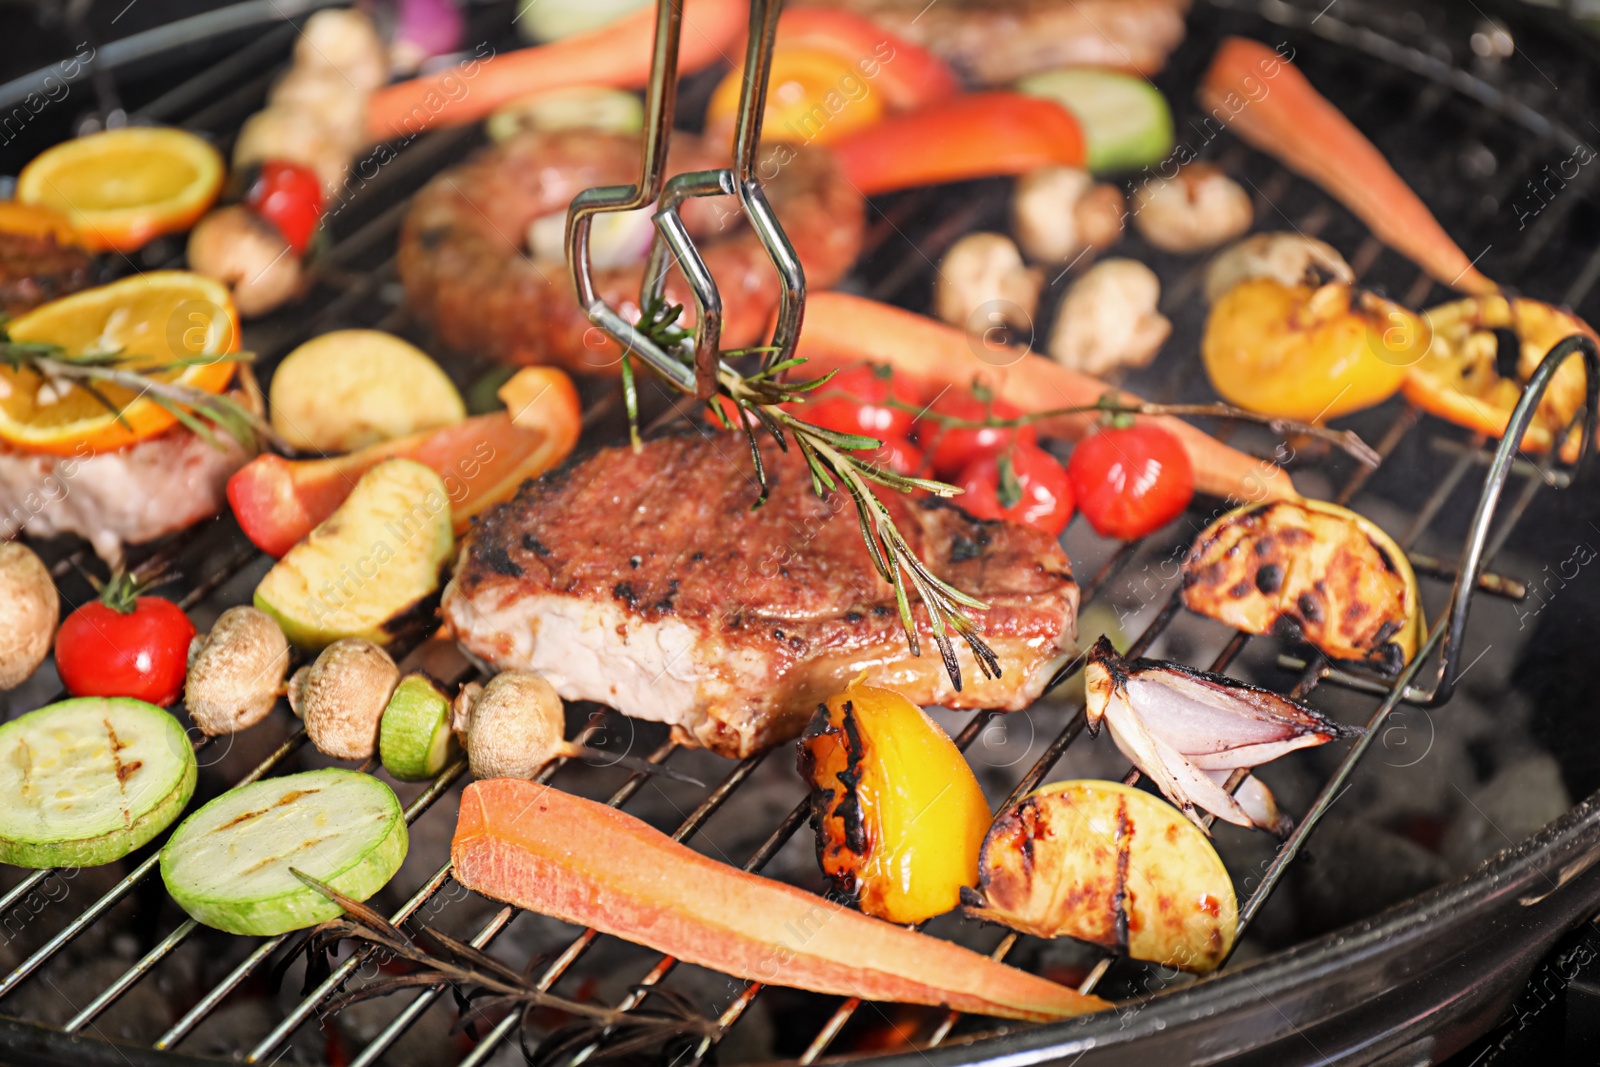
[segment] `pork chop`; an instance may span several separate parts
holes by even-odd
[[[1019,710],[1033,701],[1074,644],[1078,594],[1065,553],[1051,537],[1021,526],[976,520],[946,502],[884,494],[902,533],[935,573],[990,605],[973,618],[1002,665],[1000,678],[984,678],[968,649],[956,641],[964,682],[958,693],[943,669],[924,610],[916,605],[923,655],[911,657],[890,587],[875,571],[848,496],[816,497],[803,458],[763,446],[773,490],[760,509],[748,455],[734,436],[684,436],[649,441],[637,454],[627,447],[606,450],[524,486],[515,499],[491,511],[468,537],[443,600],[444,616],[465,649],[495,667],[537,670],[566,698],[597,700],[635,717],[669,723],[680,740],[739,758],[799,734],[818,702],[865,670],[869,682],[894,687],[919,704]]]

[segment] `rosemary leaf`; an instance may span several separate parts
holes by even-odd
[[[636,454],[642,449],[638,423],[638,398],[630,354],[624,353],[621,360],[621,381],[632,449]]]

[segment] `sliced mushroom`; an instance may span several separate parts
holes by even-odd
[[[30,677],[49,652],[59,617],[59,598],[48,570],[32,550],[18,541],[0,542],[0,689],[12,689]]]
[[[1155,247],[1171,252],[1188,253],[1214,247],[1241,235],[1248,230],[1253,220],[1253,206],[1249,193],[1213,164],[1194,163],[1180,169],[1175,178],[1154,180],[1140,186],[1134,197],[1134,222],[1140,233]]]
[[[190,269],[230,285],[237,310],[246,318],[262,315],[290,300],[299,292],[302,282],[301,263],[280,233],[272,225],[241,205],[233,205],[211,212],[196,225],[190,235],[187,253]]]
[[[1029,172],[1018,181],[1012,204],[1013,231],[1021,248],[1031,262],[1062,263],[1076,259],[1085,249],[1102,249],[1113,245],[1122,235],[1126,207],[1122,192],[1110,184],[1096,184],[1086,171],[1068,166],[1045,166]]]
[[[1207,267],[1205,279],[1205,292],[1208,302],[1215,302],[1242,281],[1260,277],[1272,278],[1287,286],[1305,285],[1319,287],[1331,281],[1354,283],[1354,271],[1335,248],[1323,241],[1294,232],[1272,232],[1251,235],[1219,253]]]
[[[232,733],[255,724],[268,714],[275,703],[289,663],[289,645],[277,622],[253,606],[237,606],[222,613],[209,633],[193,639],[185,687],[185,704],[195,724],[208,736]]]
[[[1136,260],[1115,257],[1096,264],[1074,283],[1064,298],[1049,343],[1050,356],[1070,369],[1097,376],[1120,366],[1143,366],[1150,362],[1170,333],[1171,323],[1157,310],[1160,291],[1159,279],[1151,269]]]
[[[951,245],[940,266],[935,291],[936,314],[947,322],[972,332],[982,332],[997,320],[1017,329],[1030,330],[1042,282],[1040,274],[1025,265],[1016,245],[1008,238],[998,233],[981,232],[966,235]]]
[[[329,644],[312,664],[295,673],[288,690],[291,707],[304,721],[308,737],[319,751],[338,759],[365,759],[375,752],[382,714],[401,676],[397,666],[383,649],[364,639],[343,639]]]

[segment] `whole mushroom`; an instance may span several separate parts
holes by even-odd
[[[1306,285],[1318,287],[1332,281],[1354,283],[1354,271],[1335,248],[1323,241],[1294,232],[1272,232],[1252,235],[1220,252],[1208,266],[1205,277],[1205,294],[1208,301],[1214,303],[1240,282],[1257,277],[1271,278],[1287,286]]]
[[[59,598],[49,572],[37,555],[27,546],[15,541],[0,543],[0,689],[13,689],[31,676],[50,651],[59,616]]]
[[[350,151],[341,141],[340,133],[332,124],[333,118],[325,119],[321,110],[309,110],[275,102],[250,116],[241,127],[234,146],[233,165],[236,170],[251,164],[277,160],[302,164],[315,172],[322,184],[325,197],[332,199],[339,192],[350,167]]]
[[[1214,164],[1195,163],[1181,168],[1173,179],[1157,179],[1141,185],[1134,195],[1134,222],[1140,233],[1154,246],[1169,252],[1188,253],[1214,247],[1241,235],[1248,230],[1253,220],[1253,207],[1249,194]]]
[[[1026,266],[1017,247],[1008,237],[998,233],[981,232],[966,235],[953,244],[942,261],[936,281],[935,313],[948,323],[973,332],[983,332],[995,318],[1014,328],[1026,330],[1031,328],[1042,280],[1038,272]],[[978,318],[985,311],[993,313]]]
[[[312,15],[303,26],[294,51],[294,66],[312,68],[325,67],[335,69],[357,93],[370,93],[388,82],[389,67],[386,49],[370,17],[358,9],[322,9]]]
[[[197,636],[192,643],[185,687],[185,704],[195,724],[208,736],[232,733],[255,724],[268,714],[275,703],[289,663],[289,644],[275,620],[253,606],[237,606],[224,611],[208,634]]]
[[[507,777],[532,779],[549,760],[569,753],[564,737],[565,720],[562,701],[550,682],[536,672],[508,671],[497,675],[480,689],[465,686],[457,707],[457,728],[464,728],[469,764],[475,778]]]
[[[213,212],[201,220],[191,232],[187,252],[190,269],[230,285],[236,307],[241,316],[254,317],[270,311],[292,298],[300,289],[302,282],[301,263],[277,229],[242,205],[232,205]]]
[[[291,707],[304,721],[308,737],[319,751],[338,759],[364,759],[375,753],[382,714],[401,676],[397,666],[383,649],[366,640],[350,638],[338,640],[326,647],[312,664],[295,673],[288,690]]]
[[[1075,259],[1087,249],[1105,249],[1121,238],[1126,209],[1122,192],[1111,184],[1096,184],[1086,171],[1068,166],[1050,165],[1030,171],[1018,180],[1012,203],[1013,231],[1021,248],[1031,262],[1064,263]]]
[[[1120,366],[1143,366],[1149,362],[1169,335],[1172,323],[1157,311],[1160,291],[1159,279],[1149,267],[1133,259],[1112,258],[1095,265],[1074,283],[1063,299],[1049,345],[1050,356],[1070,369],[1097,376]]]

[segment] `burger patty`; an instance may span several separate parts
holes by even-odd
[[[772,494],[760,509],[748,454],[735,436],[685,436],[649,441],[639,452],[613,447],[524,486],[515,499],[489,512],[468,537],[443,600],[444,617],[465,649],[496,667],[538,670],[568,699],[597,700],[635,717],[670,723],[679,740],[738,757],[799,734],[818,702],[864,671],[872,683],[892,686],[920,704],[1017,710],[1033,702],[1074,643],[1078,594],[1066,556],[1055,539],[1021,526],[977,520],[948,503],[883,494],[899,528],[934,573],[989,605],[972,617],[1001,662],[1000,678],[984,678],[969,650],[956,641],[964,684],[957,692],[943,668],[924,609],[913,601],[923,654],[911,656],[890,585],[879,576],[864,545],[853,505],[843,492],[817,498],[803,458],[763,445]]]

